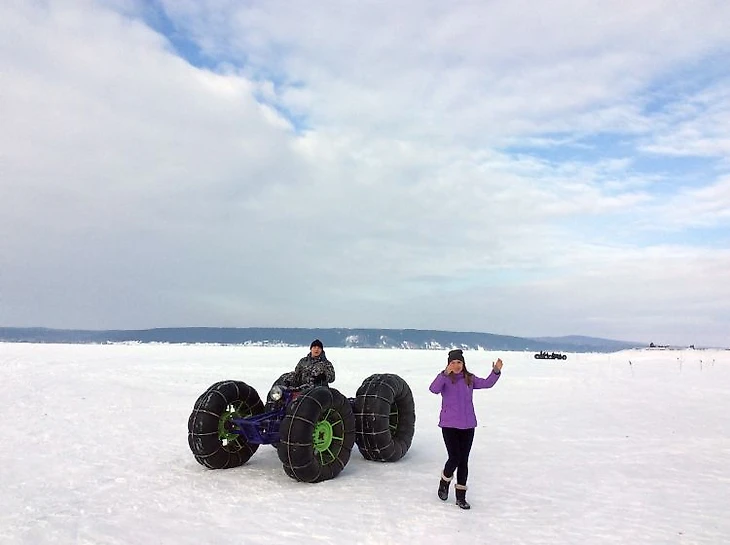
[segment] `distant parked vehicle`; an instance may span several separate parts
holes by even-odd
[[[567,359],[567,355],[554,352],[549,353],[545,351],[541,351],[533,356],[536,359],[558,359],[565,360]]]

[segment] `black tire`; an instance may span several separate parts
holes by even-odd
[[[287,413],[280,427],[280,440],[277,451],[285,472],[290,477],[298,481],[313,483],[335,478],[349,462],[355,439],[355,423],[352,408],[347,398],[336,389],[320,386],[303,392],[287,407]]]
[[[567,355],[563,354],[561,358],[563,359],[561,360],[567,360]]]
[[[415,404],[411,390],[405,380],[395,374],[374,374],[364,380],[357,392],[354,406],[356,429],[356,442],[360,452],[366,460],[393,462],[400,460],[409,450],[415,430]]]
[[[225,469],[239,466],[248,461],[258,448],[259,444],[249,444],[242,435],[232,433],[230,420],[232,416],[243,417],[262,413],[264,409],[260,396],[254,388],[241,381],[221,381],[210,386],[196,401],[188,422],[188,442],[195,459],[202,465],[210,469]]]

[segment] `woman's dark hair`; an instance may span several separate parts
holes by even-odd
[[[463,374],[464,375],[467,386],[471,387],[472,385],[472,380],[473,374],[470,373],[467,368],[465,362],[462,362],[462,370],[461,374]],[[450,375],[453,384],[456,380],[456,376],[453,372]]]

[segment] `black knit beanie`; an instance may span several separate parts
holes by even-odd
[[[316,346],[317,346],[321,349],[324,349],[323,344],[319,339],[315,339],[310,345],[310,349]]]
[[[447,359],[447,363],[449,363],[454,360],[459,360],[465,363],[465,360],[462,349],[457,349],[449,351]]]

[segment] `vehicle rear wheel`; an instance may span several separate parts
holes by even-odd
[[[415,430],[415,404],[411,390],[405,380],[394,374],[374,374],[364,380],[357,392],[354,406],[356,429],[356,443],[363,457],[369,460],[388,462],[394,462],[404,457],[410,447]]]

